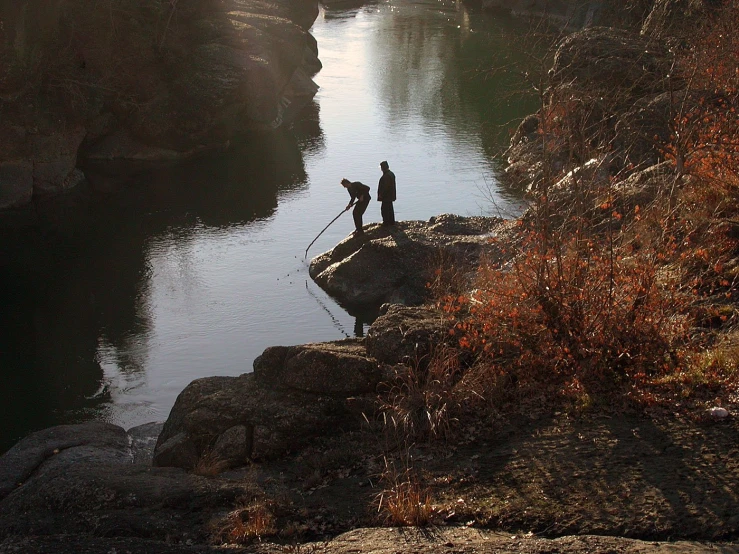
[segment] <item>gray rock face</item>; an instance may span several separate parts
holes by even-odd
[[[227,460],[230,466],[235,467],[248,463],[253,447],[252,441],[253,437],[253,426],[237,425],[228,429],[221,434],[216,441],[213,447],[212,454],[216,460]]]
[[[354,339],[349,339],[344,341],[287,347],[278,346],[269,348],[254,361],[254,373],[258,382],[266,386],[284,389],[291,389],[307,393],[344,397],[373,393],[380,377],[375,363],[367,358],[367,352],[362,342]]]
[[[434,346],[445,342],[449,337],[449,329],[451,324],[446,321],[439,312],[423,307],[408,307],[400,305],[387,305],[382,307],[381,314],[370,327],[365,340],[367,353],[380,362],[388,364],[413,363],[424,359],[431,353]]]
[[[3,103],[3,119],[0,140],[0,209],[27,204],[32,197],[57,194],[77,185],[83,179],[75,169],[79,157],[101,160],[145,161],[152,164],[176,161],[208,149],[225,146],[235,134],[256,129],[275,129],[291,119],[315,94],[318,86],[310,78],[320,67],[315,40],[307,33],[319,12],[316,0],[281,0],[269,4],[260,0],[190,0],[186,2],[144,2],[140,0],[120,0],[115,8],[82,0],[48,1],[20,0],[0,7],[0,99]]]
[[[649,93],[659,93],[669,90],[672,59],[668,53],[646,38],[627,31],[604,27],[595,27],[574,33],[563,40],[557,50],[551,71],[553,83],[559,85],[572,83],[576,89],[586,89],[592,94],[602,91],[612,97],[619,97],[626,105],[635,98],[640,98]]]
[[[183,544],[189,541],[203,544],[209,541],[213,514],[228,513],[238,500],[249,493],[249,484],[227,480],[218,481],[188,474],[176,468],[152,468],[150,462],[153,442],[162,424],[150,423],[127,431],[117,426],[101,422],[52,427],[27,436],[0,457],[0,552],[32,552],[24,546],[25,540],[15,543],[7,537],[56,535],[52,552],[61,552],[59,546],[83,537],[123,537],[144,538],[155,541],[135,551],[159,552],[172,537]],[[225,433],[231,444],[222,443],[221,448],[231,448],[238,443],[239,429]],[[108,545],[104,552],[116,550]]]
[[[134,463],[128,436],[123,429],[109,424],[90,423],[81,425],[55,427],[27,437],[0,458],[0,471],[3,481],[3,491],[0,500],[0,543],[8,537],[58,535],[63,533],[72,540],[77,536],[109,537],[114,536],[143,537],[164,542],[173,537],[184,543],[189,540],[205,543],[209,537],[208,525],[213,513],[226,512],[232,508],[237,498],[247,494],[248,487],[242,483],[209,480],[172,468],[153,468],[149,465]],[[22,462],[25,457],[39,464],[33,467]],[[55,539],[58,545],[65,542],[64,537]],[[13,491],[8,491],[7,482],[14,485]],[[20,547],[20,552],[30,551]]]
[[[709,0],[654,0],[652,7],[642,26],[642,35],[654,37],[675,36],[682,37],[689,36],[694,30],[694,22],[702,19],[720,3]]]
[[[38,197],[56,194],[69,189],[79,183],[79,177],[73,176],[77,162],[77,151],[85,136],[86,130],[80,124],[67,129],[60,129],[51,133],[34,135],[30,136],[31,142],[31,154],[33,161],[33,194]]]
[[[551,84],[547,100],[553,107],[561,106],[563,125],[570,128],[593,129],[587,139],[594,153],[598,144],[609,151],[609,162],[615,160],[623,165],[644,166],[656,163],[661,155],[655,145],[654,136],[669,137],[672,114],[683,96],[680,92],[683,83],[671,74],[672,54],[645,37],[625,30],[601,27],[594,27],[573,33],[564,39],[557,49],[550,74]],[[543,161],[542,138],[536,117],[531,116],[525,119],[513,137],[507,155],[509,165],[505,173],[511,181],[530,190],[537,190],[547,177],[560,173],[585,171],[589,154],[580,154],[574,140],[552,135],[546,138],[548,146],[546,168]],[[573,167],[572,151],[578,151],[582,167]]]
[[[26,204],[31,201],[33,193],[33,162],[26,160],[12,160],[10,161],[0,162],[0,209],[10,208]]]
[[[30,435],[15,445],[0,458],[0,499],[5,497],[32,475],[36,478],[56,467],[71,465],[78,462],[91,463],[132,463],[132,458],[126,432],[121,427],[101,422],[92,422],[84,425],[65,425],[53,427]]]
[[[199,458],[207,454],[230,466],[242,465],[248,458],[271,458],[302,446],[315,437],[355,427],[360,423],[353,409],[353,397],[373,394],[381,378],[375,362],[369,359],[360,341],[350,340],[290,347],[270,347],[254,362],[255,373],[232,377],[215,377],[196,380],[186,387],[178,397],[157,443],[154,456],[154,465],[192,468]]]
[[[317,284],[340,302],[348,306],[379,305],[386,302],[413,305],[421,304],[427,296],[426,283],[436,267],[444,260],[463,266],[472,264],[484,250],[491,253],[495,250],[490,243],[490,238],[501,220],[496,218],[474,217],[468,218],[446,214],[425,221],[403,221],[390,228],[376,224],[365,226],[364,236],[346,238],[330,251],[318,256],[311,261],[309,273]]]

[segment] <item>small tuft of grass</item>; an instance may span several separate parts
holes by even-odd
[[[378,511],[384,523],[389,526],[425,526],[430,523],[433,512],[430,493],[426,487],[422,486],[417,477],[408,467],[399,471],[394,463],[385,458],[385,469],[380,477],[385,485],[385,489],[376,496]]]
[[[381,398],[381,408],[387,428],[388,423],[407,439],[447,439],[451,435],[454,418],[453,414],[456,410],[458,403],[455,397],[454,387],[462,375],[462,368],[458,351],[442,344],[437,346],[428,359],[419,360],[409,366],[405,372],[398,375],[397,381],[388,393]]]
[[[218,542],[232,544],[248,544],[256,540],[261,540],[264,536],[276,535],[275,518],[264,501],[255,501],[248,504],[240,506],[232,511],[219,523],[215,527],[214,539]]]
[[[195,475],[206,477],[214,477],[228,469],[228,464],[210,451],[207,451],[202,454],[193,468],[192,471]]]

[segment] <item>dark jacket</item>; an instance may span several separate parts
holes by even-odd
[[[394,173],[389,169],[384,171],[382,176],[379,181],[377,197],[379,201],[388,201],[392,202],[396,200],[396,181]]]
[[[346,187],[351,197],[351,203],[358,202],[368,202],[371,200],[370,191],[370,187],[362,183],[357,181],[358,182],[352,182]]]

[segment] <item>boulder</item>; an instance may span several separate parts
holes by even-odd
[[[64,534],[67,538],[56,538],[57,546],[50,551],[59,552],[59,545],[79,537],[143,537],[163,544],[170,541],[207,543],[210,537],[213,514],[231,511],[237,500],[249,494],[249,485],[242,481],[217,481],[189,474],[174,468],[152,468],[149,464],[135,463],[130,444],[132,437],[119,427],[98,422],[55,427],[31,435],[20,442],[0,458],[0,474],[2,478],[2,497],[0,501],[0,551],[6,552],[1,543],[8,537],[58,535]],[[144,551],[161,551],[154,545],[149,545]],[[116,549],[108,547],[104,552],[112,552]],[[29,551],[22,547],[18,551]]]
[[[200,457],[208,455],[229,466],[243,465],[247,459],[276,457],[305,445],[317,437],[357,427],[361,420],[355,409],[357,396],[372,398],[382,375],[373,360],[368,359],[362,343],[354,338],[349,340],[289,347],[270,347],[254,361],[254,373],[233,377],[214,377],[195,380],[178,396],[156,445],[154,456],[154,465],[192,468]]]
[[[33,195],[40,197],[65,191],[79,183],[79,179],[73,176],[76,167],[78,149],[86,134],[85,128],[80,125],[73,125],[68,128],[50,129],[29,135],[31,155],[33,162]]]
[[[426,283],[443,260],[459,267],[471,267],[483,252],[494,253],[495,249],[490,240],[502,219],[486,217],[465,217],[443,214],[427,221],[402,221],[389,228],[376,224],[365,226],[363,235],[350,237],[342,241],[331,250],[311,260],[309,273],[318,285],[344,305],[349,307],[379,305],[383,303],[397,303],[409,305],[420,305],[428,296]]]
[[[249,460],[252,450],[252,440],[254,431],[251,426],[237,425],[226,430],[219,436],[214,445],[212,451],[213,460],[225,460],[228,466],[237,467],[246,464]]]
[[[367,358],[367,352],[362,341],[355,339],[349,339],[330,343],[309,344],[289,347],[280,346],[270,347],[254,361],[254,373],[258,381],[265,386],[284,389],[291,389],[307,393],[344,397],[373,393],[381,376],[374,361]]]
[[[625,30],[606,27],[593,27],[571,34],[564,39],[557,49],[550,72],[554,86],[566,85],[596,98],[601,93],[625,105],[648,94],[664,92],[676,85],[670,81],[672,58],[667,50],[644,37]]]
[[[658,163],[663,157],[661,146],[670,142],[671,127],[676,114],[687,99],[686,93],[679,91],[651,95],[636,100],[630,108],[620,114],[615,127],[617,147],[625,152],[624,159],[626,163],[642,167]]]
[[[12,208],[26,204],[31,201],[33,193],[33,163],[28,160],[11,160],[4,162],[0,161],[0,209]]]
[[[631,174],[625,179],[614,184],[613,190],[614,194],[614,202],[620,212],[627,213],[634,210],[636,206],[643,207],[647,206],[656,200],[661,193],[666,193],[678,182],[675,168],[671,162],[662,162]]]
[[[101,422],[91,422],[86,424],[57,426],[34,433],[17,443],[0,458],[0,498],[4,498],[32,476],[37,477],[53,467],[70,465],[78,462],[91,463],[131,463],[131,455],[126,432],[121,427]]]
[[[543,138],[538,117],[529,116],[519,126],[506,153],[508,164],[505,177],[515,186],[530,190],[551,189],[564,174],[584,176],[583,171],[591,159],[598,159],[598,179],[605,178],[612,167],[631,165],[641,167],[659,162],[662,155],[657,145],[668,136],[674,105],[681,97],[679,90],[684,84],[674,75],[672,54],[664,47],[645,37],[626,30],[601,27],[593,27],[570,34],[561,42],[555,53],[546,100],[552,132]],[[545,138],[547,143],[546,161],[542,147]],[[558,133],[558,127],[567,131]]]
[[[672,37],[685,38],[695,32],[695,25],[697,21],[705,21],[709,12],[721,6],[721,0],[654,0],[652,7],[644,21],[641,31],[642,35],[655,38]]]
[[[380,315],[369,328],[365,341],[367,353],[378,361],[387,364],[404,364],[417,362],[425,358],[432,353],[434,347],[447,341],[450,336],[449,331],[452,324],[447,321],[440,312],[426,307],[409,307],[401,305],[383,305],[380,311]]]

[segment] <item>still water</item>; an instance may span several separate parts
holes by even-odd
[[[273,136],[253,138],[225,153],[179,167],[131,178],[129,185],[114,192],[77,192],[72,198],[35,209],[32,224],[2,224],[0,239],[0,452],[29,432],[50,425],[98,418],[128,427],[166,418],[178,393],[195,377],[238,374],[251,371],[253,360],[268,346],[332,340],[364,334],[373,314],[347,312],[311,282],[303,256],[310,241],[346,204],[349,196],[339,183],[342,177],[365,182],[376,192],[380,161],[387,159],[398,180],[397,219],[426,219],[441,212],[467,215],[517,213],[516,194],[498,187],[496,154],[504,143],[507,125],[534,109],[524,98],[509,95],[509,84],[482,71],[524,48],[519,42],[521,24],[512,20],[469,12],[460,2],[393,0],[381,3],[323,10],[313,28],[323,68],[315,78],[321,90],[296,124]],[[309,257],[331,248],[354,229],[348,213],[331,226],[311,248]],[[373,201],[365,215],[365,223],[380,220],[379,202]]]

